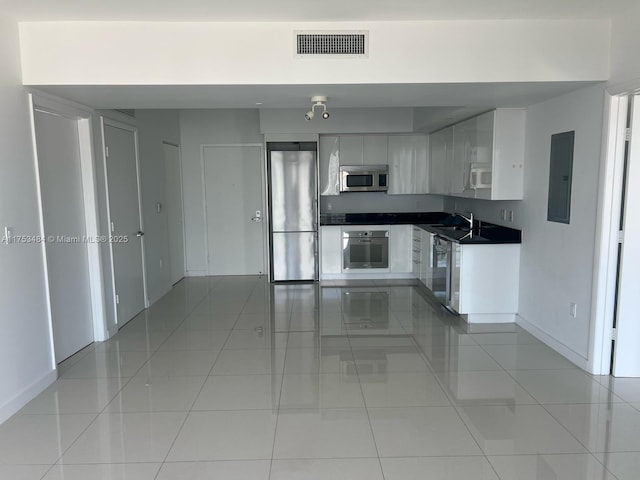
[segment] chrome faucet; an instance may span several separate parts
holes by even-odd
[[[472,230],[473,230],[474,220],[474,216],[472,212],[467,212],[469,215],[469,217],[465,217],[464,215],[458,213],[454,213],[454,215],[461,217],[469,223],[469,229]]]

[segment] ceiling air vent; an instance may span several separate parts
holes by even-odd
[[[329,56],[366,56],[368,47],[368,32],[364,31],[350,32],[295,32],[296,50],[298,56],[318,55]]]

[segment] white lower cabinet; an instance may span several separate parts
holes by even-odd
[[[433,260],[433,242],[434,234],[421,229],[421,266],[419,279],[427,288],[432,289]]]
[[[520,244],[492,244],[488,245],[476,244],[453,244],[459,246],[459,254],[455,260],[455,265],[459,264],[459,276],[453,277],[458,284],[453,287],[453,291],[457,293],[457,311],[461,314],[466,314],[468,323],[490,323],[513,322],[518,309],[520,253]]]
[[[391,225],[389,231],[389,271],[392,273],[408,273],[412,272],[412,225]]]
[[[340,274],[342,271],[342,226],[320,226],[320,274]]]
[[[412,252],[412,270],[413,276],[419,279],[421,274],[423,255],[421,245],[421,232],[425,231],[415,225],[412,230],[412,242],[411,246]]]
[[[320,279],[374,278],[411,278],[412,272],[412,225],[346,225],[340,226],[326,225],[320,227]],[[389,231],[388,252],[389,264],[388,268],[345,269],[343,263],[343,231]]]
[[[451,242],[450,299],[450,306],[461,315],[465,315],[468,323],[495,323],[514,322],[518,306],[519,282],[520,244],[462,244]],[[414,264],[413,275],[424,285],[431,290],[433,274],[433,246],[435,234],[413,226],[412,256]]]

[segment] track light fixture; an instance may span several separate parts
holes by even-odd
[[[305,115],[305,120],[309,121],[313,119],[316,106],[317,107],[322,107],[323,110],[322,115],[322,119],[327,119],[330,117],[330,113],[327,110],[326,104],[327,98],[326,96],[313,96],[311,99],[312,105],[311,109]]]

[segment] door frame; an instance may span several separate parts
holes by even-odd
[[[270,261],[269,256],[269,248],[268,231],[264,227],[269,224],[268,212],[266,212],[267,196],[266,158],[264,145],[261,143],[244,143],[240,144],[201,144],[200,148],[201,164],[201,183],[203,204],[204,238],[204,248],[206,260],[207,276],[210,270],[209,259],[209,241],[207,211],[206,182],[205,173],[205,148],[218,147],[224,148],[243,147],[259,147],[261,177],[262,193],[261,197],[262,203],[262,220],[261,225],[264,242],[263,243],[263,275],[269,277],[270,273],[269,266]]]
[[[100,117],[101,149],[104,172],[108,234],[111,234],[111,225],[112,219],[110,205],[110,194],[107,162],[105,132],[105,127],[108,126],[132,132],[134,136],[136,167],[136,176],[138,204],[138,212],[140,223],[140,228],[144,233],[141,185],[141,176],[139,150],[138,130],[136,126],[106,117],[104,115]],[[114,265],[113,244],[109,241],[109,270],[113,296],[110,300],[113,304],[113,308],[115,320],[115,325],[118,329],[123,326],[118,317],[118,311],[116,297],[115,272]],[[149,303],[147,281],[145,255],[145,239],[143,235],[141,238],[141,261],[143,281],[144,301],[145,308],[149,308]]]
[[[186,271],[187,267],[186,258],[186,240],[185,221],[184,196],[183,173],[183,165],[180,145],[172,142],[166,141],[162,141],[162,145],[167,145],[175,147],[178,149],[178,160],[179,170],[180,178],[179,176],[180,195],[182,199],[181,203],[182,225],[182,229],[181,233],[183,240],[183,278],[186,277]]]
[[[88,107],[35,90],[30,90],[28,96],[32,146],[36,176],[36,184],[38,203],[38,216],[40,235],[44,236],[44,212],[42,202],[42,190],[35,127],[35,112],[40,111],[73,120],[77,123],[78,131],[85,228],[85,234],[92,238],[98,238],[99,230],[97,181],[94,160],[92,126],[94,111]],[[108,339],[103,281],[102,261],[99,242],[86,242],[88,271],[90,284],[92,319],[93,341],[103,341]],[[45,242],[41,242],[41,250],[43,258],[49,335],[51,350],[51,360],[53,368],[57,368],[53,332],[52,300],[49,285],[48,259]]]
[[[616,298],[616,286],[618,266],[618,257],[619,223],[621,211],[621,200],[623,188],[623,175],[625,148],[625,136],[627,112],[627,94],[609,96],[606,92],[605,104],[601,163],[600,168],[598,195],[598,206],[596,222],[596,242],[594,254],[594,269],[592,289],[592,312],[588,363],[587,368],[593,375],[609,375],[612,355],[612,332]]]

